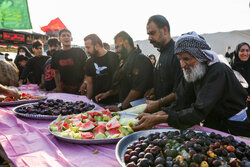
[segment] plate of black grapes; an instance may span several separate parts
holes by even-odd
[[[210,133],[202,131],[188,130],[182,131],[171,128],[165,129],[155,129],[136,132],[121,139],[116,146],[116,157],[121,166],[126,167],[197,167],[250,167],[250,147],[245,142],[236,140],[232,135],[226,136],[212,132]]]
[[[13,109],[13,111],[16,115],[27,118],[36,119],[52,120],[57,118],[59,114],[60,115],[67,115],[84,113],[91,110],[95,109],[97,107],[92,103],[88,103],[81,101],[74,101],[76,102],[70,101],[64,101],[61,99],[49,99],[46,101],[41,101],[34,103],[26,104],[18,106]]]

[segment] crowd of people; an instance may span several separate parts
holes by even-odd
[[[130,102],[143,98],[147,98],[147,106],[144,112],[138,116],[139,122],[134,128],[135,131],[151,128],[157,124],[162,123],[167,123],[171,126],[180,129],[186,129],[194,125],[201,125],[236,135],[250,137],[250,120],[249,122],[250,111],[247,107],[250,100],[249,94],[250,88],[244,88],[234,74],[233,70],[237,71],[244,77],[248,84],[250,84],[250,68],[249,64],[250,48],[249,44],[244,42],[239,44],[233,54],[226,53],[225,57],[234,57],[230,67],[220,61],[216,53],[212,51],[209,45],[203,37],[194,32],[190,32],[182,35],[175,41],[171,37],[169,21],[162,15],[154,15],[149,18],[146,27],[149,41],[153,46],[159,50],[160,54],[157,59],[154,55],[145,56],[142,52],[139,47],[135,45],[132,38],[127,32],[123,31],[119,32],[114,38],[115,52],[111,51],[109,45],[105,43],[95,34],[89,34],[84,39],[85,50],[78,48],[72,48],[71,43],[73,39],[70,30],[66,29],[60,30],[58,38],[50,38],[48,41],[49,48],[47,52],[47,56],[43,56],[43,43],[38,40],[34,41],[32,45],[33,56],[26,47],[19,47],[16,57],[14,61],[19,71],[19,85],[30,83],[38,84],[41,89],[48,91],[85,95],[90,99],[113,112],[120,111],[131,107]],[[16,92],[11,90],[1,85],[0,92],[7,96],[16,98]],[[241,112],[246,115],[243,119],[239,120],[232,119]]]

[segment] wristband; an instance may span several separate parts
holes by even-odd
[[[121,110],[122,110],[122,103],[120,103],[116,106]]]

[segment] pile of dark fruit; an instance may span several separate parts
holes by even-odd
[[[151,134],[146,137],[140,137],[139,140],[128,146],[124,156],[124,160],[127,167],[133,167],[137,166],[142,167],[210,167],[250,167],[250,147],[243,142],[236,141],[232,136],[223,137],[219,134],[216,134],[213,132],[208,135],[206,132],[196,132],[191,130],[180,133],[177,131],[171,131]]]
[[[91,110],[95,108],[95,105],[83,102],[84,101],[68,102],[64,102],[64,101],[60,99],[52,100],[54,99],[49,99],[46,101],[41,101],[35,104],[32,104],[19,107],[16,110],[16,112],[24,114],[29,114],[36,115],[40,114],[41,115],[65,115],[76,114],[83,113],[87,111]]]

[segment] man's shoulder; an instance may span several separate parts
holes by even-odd
[[[218,62],[210,66],[208,66],[208,69],[214,71],[218,71],[231,70],[231,68],[226,65],[226,64],[222,62]]]

